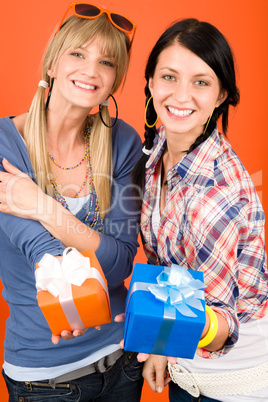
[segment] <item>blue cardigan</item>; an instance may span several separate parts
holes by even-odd
[[[9,306],[10,314],[6,324],[5,349],[4,357],[6,362],[16,366],[29,367],[52,367],[75,362],[83,359],[107,345],[118,344],[123,337],[123,324],[114,323],[113,318],[116,314],[123,312],[126,294],[124,280],[132,273],[133,261],[136,254],[138,245],[137,241],[139,216],[135,202],[131,194],[131,181],[130,174],[135,164],[141,155],[141,140],[136,131],[122,120],[118,120],[113,129],[113,180],[111,210],[106,216],[99,246],[96,255],[101,265],[108,282],[112,314],[111,324],[103,325],[100,332],[90,328],[82,337],[67,341],[61,340],[58,345],[53,345],[51,341],[51,333],[47,323],[37,303],[34,272],[37,263],[46,252],[55,255],[61,255],[64,248],[63,244],[52,236],[39,222],[0,213],[0,278],[4,286],[3,295]],[[0,118],[0,162],[3,157],[22,171],[35,178],[25,144],[15,127],[10,117]],[[90,225],[91,221],[84,222],[90,208],[94,217],[94,207],[89,200],[75,216],[82,222]],[[4,167],[0,165],[2,172]]]

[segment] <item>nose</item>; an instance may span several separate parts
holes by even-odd
[[[85,61],[85,62],[80,72],[88,77],[96,77],[98,74],[98,63],[92,62],[94,61]]]
[[[190,101],[192,96],[191,94],[191,90],[190,86],[188,82],[180,81],[178,81],[174,89],[174,93],[173,95],[176,100],[177,101],[181,103],[185,103]]]

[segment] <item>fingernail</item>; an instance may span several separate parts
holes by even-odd
[[[162,393],[163,389],[160,387],[158,387],[157,390],[158,393]]]

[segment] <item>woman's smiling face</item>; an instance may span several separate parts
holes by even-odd
[[[221,89],[221,85],[219,80],[214,71],[200,58],[195,54],[177,42],[175,42],[160,53],[153,77],[149,78],[149,86],[153,99],[155,110],[165,127],[167,136],[169,133],[178,134],[187,134],[193,138],[193,142],[203,131],[206,123],[214,108],[219,106],[225,99],[227,95],[226,91]]]
[[[49,75],[54,78],[54,82],[51,100],[51,103],[55,101],[57,105],[61,104],[65,107],[71,106],[90,109],[102,103],[110,94],[116,78],[116,68],[114,60],[110,57],[101,53],[100,48],[100,39],[98,38],[93,42],[86,43],[78,49],[67,49],[60,58],[56,68],[52,71],[48,71]]]

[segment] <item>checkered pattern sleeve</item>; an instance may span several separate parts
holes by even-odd
[[[254,319],[261,319],[268,311],[268,283],[267,260],[264,238],[264,212],[251,179],[238,157],[223,136],[215,130],[211,137],[186,156],[168,172],[166,202],[156,232],[153,228],[152,214],[157,200],[156,184],[162,155],[166,145],[163,128],[159,133],[159,139],[147,165],[147,173],[143,207],[141,217],[142,240],[149,263],[169,266],[173,263],[184,266],[188,269],[202,271],[204,274],[206,303],[226,318],[229,328],[229,337],[223,349],[212,353],[200,348],[197,353],[206,358],[215,358],[229,352],[238,340],[239,334],[239,323],[244,323]]]
[[[205,188],[189,200],[186,210],[184,224],[184,245],[188,259],[191,263],[190,268],[203,271],[206,287],[206,303],[225,317],[229,326],[229,337],[223,350],[211,353],[204,350],[198,350],[203,357],[217,357],[228,352],[237,341],[239,332],[239,321],[245,322],[253,317],[260,318],[264,313],[260,307],[267,296],[267,277],[264,270],[265,258],[265,252],[263,230],[264,216],[256,197],[255,192],[248,187],[247,191],[241,187],[214,187]]]

